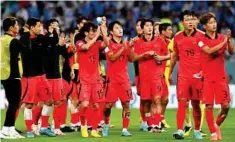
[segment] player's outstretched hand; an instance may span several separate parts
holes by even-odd
[[[107,20],[105,16],[103,16],[102,19],[101,24],[102,26],[106,26]]]
[[[105,25],[101,25],[100,27],[101,33],[103,36],[107,36],[108,34],[107,26]]]
[[[101,27],[99,25],[97,29],[97,34],[98,36],[101,35]]]
[[[232,38],[231,37],[231,31],[232,30],[228,29],[226,34],[228,39]]]

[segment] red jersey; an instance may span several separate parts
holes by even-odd
[[[205,80],[209,80],[214,81],[222,80],[226,79],[226,73],[225,66],[224,51],[225,51],[228,44],[226,43],[220,50],[210,55],[206,53],[203,51],[201,51],[201,59],[202,69],[203,75]],[[211,39],[209,36],[205,35],[201,38],[201,40],[203,43],[211,48],[219,44],[224,41],[225,37],[225,35],[220,34],[216,34],[216,35],[215,39]]]
[[[69,59],[69,66],[72,67],[73,65],[74,63],[75,65],[75,59],[73,54]],[[73,52],[73,48],[75,48],[73,46],[69,46],[67,49],[68,53]]]
[[[173,46],[174,51],[178,52],[179,58],[178,76],[181,77],[192,78],[194,74],[199,73],[201,70],[200,56],[200,52],[201,52],[197,42],[199,38],[203,36],[203,33],[199,31],[195,30],[191,35],[192,36],[187,36],[185,32],[180,32],[174,36],[174,48]]]
[[[148,81],[160,79],[160,77],[162,74],[161,67],[162,65],[157,63],[157,61],[153,58],[149,58],[151,59],[144,60],[140,60],[139,63],[139,75],[141,80],[146,80]],[[136,42],[139,44],[135,44],[134,51],[135,53],[139,55],[144,53],[148,51],[153,51],[158,54],[160,54],[160,50],[162,46],[163,43],[161,39],[157,37],[154,37],[151,41],[147,41],[143,38],[140,39]]]
[[[168,45],[170,41],[166,39],[164,39],[160,37],[159,37],[161,41],[162,39],[161,45],[160,54],[158,55],[163,56],[167,56],[168,54]],[[166,66],[167,60],[163,61],[162,62],[162,74],[164,74]]]
[[[77,53],[78,57],[79,69],[79,76],[80,82],[86,84],[93,83],[97,83],[100,81],[99,70],[99,50],[101,46],[102,41],[99,40],[94,43],[87,51],[84,51],[80,48],[87,42],[83,40],[80,40],[76,42]]]
[[[128,57],[130,53],[130,46],[129,44],[116,61],[111,61],[108,56],[109,53],[112,52],[115,54],[122,48],[123,44],[121,43],[117,43],[117,42],[113,40],[109,42],[109,48],[108,46],[105,50],[107,63],[107,75],[110,81],[111,82],[116,83],[120,83],[129,82],[128,67]]]

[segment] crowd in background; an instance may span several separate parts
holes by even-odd
[[[91,20],[95,21],[96,17],[103,15],[107,16],[108,24],[110,21],[119,20],[124,26],[124,34],[129,37],[133,37],[136,35],[135,28],[135,23],[138,18],[143,17],[148,17],[155,21],[168,22],[172,23],[173,29],[173,33],[184,29],[180,23],[179,15],[181,11],[188,9],[197,12],[198,16],[209,11],[215,13],[218,23],[218,32],[226,34],[227,29],[232,29],[232,36],[235,37],[235,1],[219,1],[215,2],[211,1],[156,1],[91,1],[52,1],[54,2],[44,1],[1,1],[1,7],[2,19],[3,19],[9,16],[14,16],[19,17],[21,26],[30,17],[40,18],[41,21],[45,21],[51,18],[59,20],[61,27],[62,31],[66,32],[70,29],[76,25],[76,18],[81,15],[86,16]],[[235,62],[235,56],[229,56],[225,54],[226,59],[231,62]],[[199,29],[203,29],[201,25],[199,25]]]

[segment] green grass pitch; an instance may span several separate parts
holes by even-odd
[[[171,128],[165,130],[168,132],[160,133],[155,133],[143,132],[139,131],[139,119],[140,121],[139,111],[136,109],[132,109],[131,119],[129,131],[131,132],[133,136],[131,137],[124,137],[120,136],[121,128],[122,125],[121,120],[121,110],[119,109],[114,109],[112,110],[111,119],[111,123],[115,125],[115,127],[110,129],[110,134],[108,137],[98,138],[82,138],[80,134],[80,132],[69,133],[68,132],[66,136],[61,136],[50,138],[51,137],[42,136],[34,138],[27,139],[11,140],[0,140],[3,142],[16,142],[14,141],[21,142],[76,142],[165,142],[172,142],[179,141],[173,139],[172,135],[176,130],[176,109],[168,109],[166,113],[166,118],[169,123],[171,126]],[[235,142],[235,122],[234,124],[235,116],[235,109],[231,109],[227,118],[221,127],[223,138],[222,142]],[[25,130],[25,129],[22,110],[21,112],[18,119],[16,123],[16,127],[21,130]],[[185,137],[185,139],[181,141],[192,142],[199,142],[200,141],[194,139],[191,134],[189,137]],[[5,115],[5,110],[1,110],[1,128],[2,126],[4,121]],[[200,142],[209,142],[210,140],[210,135],[209,135],[202,140],[201,139]],[[209,132],[207,128],[206,122],[204,122],[203,129],[208,135],[210,133]],[[217,111],[214,113],[217,114]],[[70,119],[69,117],[68,120]]]

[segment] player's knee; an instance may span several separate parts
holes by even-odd
[[[89,105],[89,101],[84,101],[82,102],[81,103],[81,107],[86,108],[88,108]]]
[[[62,102],[60,101],[56,101],[55,103],[54,101],[54,106],[57,107],[61,106],[62,104]]]
[[[40,102],[36,105],[41,108],[42,108],[44,104],[43,102]]]
[[[77,106],[79,102],[77,101],[79,100],[71,100],[71,104],[72,104],[76,106]]]
[[[161,104],[161,98],[162,97],[158,96],[154,98],[154,104],[156,105],[157,104]]]
[[[125,104],[124,102],[122,106],[124,111],[125,109],[126,111],[130,109],[130,103],[129,102],[125,102]]]
[[[32,109],[33,108],[33,104],[26,103],[24,106],[26,107],[24,108]]]
[[[213,105],[209,105],[207,104],[206,106],[206,110],[213,110],[214,106],[213,108]]]
[[[229,103],[224,103],[226,104],[222,104],[221,109],[222,109],[222,113],[226,114],[227,112],[228,114],[228,109],[229,111],[230,107]]]
[[[161,100],[162,104],[163,105],[167,105],[169,101],[169,99],[168,98],[164,98]]]
[[[44,104],[48,106],[52,106],[53,102],[52,100],[47,100],[49,101],[45,101]]]

